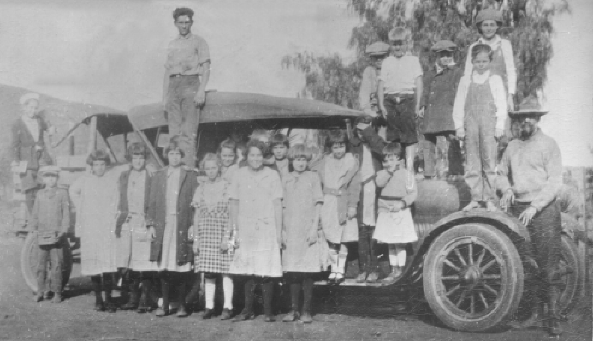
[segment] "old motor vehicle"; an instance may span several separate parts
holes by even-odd
[[[503,212],[489,212],[483,211],[459,212],[469,199],[469,191],[462,178],[451,178],[447,180],[425,180],[418,183],[419,196],[413,207],[413,215],[419,240],[412,245],[404,274],[398,282],[390,286],[379,284],[359,284],[350,279],[331,290],[361,290],[389,295],[401,292],[401,288],[420,288],[433,312],[447,327],[463,331],[488,331],[502,326],[517,310],[526,289],[524,284],[532,270],[527,259],[530,249],[530,238],[526,228],[515,218]],[[281,98],[257,94],[210,92],[207,96],[207,103],[201,112],[197,143],[198,158],[206,152],[214,152],[219,142],[233,134],[246,136],[255,128],[271,130],[316,129],[347,129],[351,134],[351,122],[360,112],[327,103],[312,100]],[[109,148],[115,161],[122,162],[128,135],[135,135],[150,147],[153,163],[163,166],[164,162],[160,156],[167,133],[166,115],[160,104],[135,107],[127,114],[97,114],[83,120],[80,124],[89,126],[91,134],[87,151],[95,148],[99,142]],[[582,289],[583,270],[578,258],[573,235],[562,233],[562,263],[565,270],[562,281],[561,307],[568,313]],[[22,273],[31,289],[36,290],[35,272],[36,266],[36,239],[29,235],[22,251]],[[57,159],[65,174],[63,186],[67,186],[75,177],[85,171],[85,155],[64,155]],[[356,277],[357,266],[349,266],[348,278]],[[65,266],[64,277],[68,278],[71,266]],[[329,287],[326,281],[319,281],[317,285]],[[64,245],[66,254],[71,255],[69,245]]]

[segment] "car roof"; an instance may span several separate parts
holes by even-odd
[[[295,98],[287,98],[251,93],[223,92],[207,92],[206,103],[200,115],[200,124],[234,122],[257,120],[294,118],[316,118],[335,117],[354,118],[364,113],[329,103],[314,100]],[[128,112],[129,119],[136,129],[142,130],[167,125],[167,121],[162,104],[139,105]]]

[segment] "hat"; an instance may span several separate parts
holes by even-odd
[[[491,8],[480,11],[477,15],[476,18],[476,26],[479,26],[483,21],[488,20],[493,20],[499,23],[499,25],[502,25],[503,21],[502,13],[499,11]]]
[[[406,40],[406,37],[407,33],[405,28],[403,27],[396,27],[392,29],[391,29],[388,34],[388,38],[390,41],[401,40]]]
[[[21,96],[19,101],[21,105],[23,105],[29,100],[33,99],[39,101],[40,97],[39,94],[35,93],[28,93],[22,96]]]
[[[455,51],[457,47],[456,44],[449,40],[441,40],[437,42],[431,47],[431,51],[435,52],[446,51]]]
[[[380,56],[385,55],[389,53],[389,45],[381,41],[379,41],[367,46],[365,50],[365,53],[371,56]]]
[[[363,123],[366,124],[371,124],[374,118],[369,115],[360,115],[362,116],[358,116],[355,120],[355,124]]]
[[[519,105],[519,110],[509,111],[509,115],[513,116],[524,115],[530,115],[541,116],[546,114],[549,112],[546,110],[542,110],[541,106],[537,98],[533,96],[529,96],[525,98]]]
[[[48,175],[52,175],[57,176],[61,170],[60,167],[56,166],[42,166],[39,171],[39,173],[43,176]]]

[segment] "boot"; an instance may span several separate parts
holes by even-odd
[[[188,315],[187,311],[186,310],[186,288],[187,290],[185,278],[184,279],[182,274],[179,280],[180,282],[177,287],[178,289],[178,297],[179,307],[176,314],[177,317],[187,317]]]
[[[555,286],[551,286],[549,295],[548,312],[548,332],[550,336],[556,337],[560,335],[563,331],[560,325],[560,314],[559,314],[557,302],[560,296],[559,289]]]
[[[98,276],[93,276],[91,277],[92,283],[92,290],[94,291],[96,300],[94,310],[97,311],[104,311],[105,309],[104,303],[101,291],[101,277],[100,275]]]
[[[138,278],[133,278],[129,284],[128,289],[129,287],[129,293],[128,302],[121,306],[122,311],[123,310],[132,310],[137,308],[139,304],[139,286],[140,282]]]
[[[273,314],[272,308],[273,290],[274,282],[269,279],[265,279],[262,285],[262,288],[264,308],[264,316],[265,314],[264,321],[267,322],[274,322],[275,318]]]
[[[399,278],[402,274],[402,270],[400,266],[391,266],[391,272],[387,277],[382,280],[382,284],[389,285],[394,284]]]
[[[138,304],[137,312],[140,313],[145,313],[151,311],[152,308],[150,302],[149,304],[150,297],[151,281],[148,279],[143,279],[141,285],[141,293]]]

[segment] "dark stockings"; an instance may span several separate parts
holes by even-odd
[[[188,273],[182,272],[174,272],[164,271],[159,274],[161,282],[162,293],[163,303],[163,309],[168,313],[170,300],[169,297],[169,290],[171,286],[176,286],[178,293],[179,310],[185,310],[186,303],[185,299],[187,290],[186,289],[186,285],[188,277]]]
[[[274,281],[270,278],[258,278],[258,281],[261,281],[262,290],[264,307],[264,314],[269,317],[273,316],[272,312],[272,308],[273,292]],[[254,301],[254,291],[256,282],[256,278],[250,277],[245,283],[244,289],[245,291],[245,307],[242,314],[247,314],[251,315],[254,311],[253,307]]]
[[[291,299],[291,310],[294,312],[299,312],[299,306],[301,288],[303,291],[303,313],[311,313],[311,304],[313,285],[313,279],[310,273],[299,273],[293,272],[287,274],[287,279],[290,287]]]

